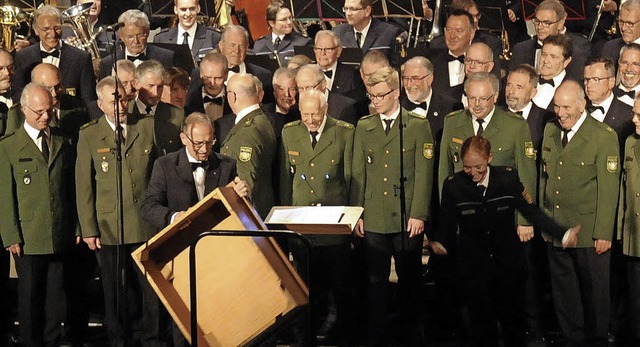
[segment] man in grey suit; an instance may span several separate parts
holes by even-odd
[[[176,27],[161,30],[154,38],[154,42],[161,43],[188,45],[195,63],[198,64],[207,53],[216,48],[222,35],[216,30],[210,27],[204,26],[197,23],[197,17],[200,12],[200,6],[198,0],[174,0],[174,10],[179,22]]]

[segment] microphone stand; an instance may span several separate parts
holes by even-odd
[[[116,78],[116,83],[113,94],[114,98],[114,107],[116,132],[114,152],[116,159],[116,185],[117,207],[117,228],[118,242],[116,247],[117,257],[116,265],[117,271],[117,278],[116,280],[118,291],[116,298],[116,344],[119,344],[120,338],[124,337],[120,330],[120,325],[119,321],[122,316],[122,326],[127,330],[128,322],[127,295],[126,248],[124,242],[125,238],[124,221],[124,208],[122,178],[122,149],[123,129],[120,122],[120,104],[119,100],[123,97],[119,92],[119,85],[117,75],[118,70],[117,61],[117,35],[113,35],[115,36],[113,47],[111,54],[113,62],[113,67]],[[123,344],[127,346],[126,338],[122,338]]]
[[[399,191],[400,199],[400,213],[401,223],[402,245],[402,251],[408,251],[408,246],[407,225],[408,221],[407,219],[406,192],[405,184],[407,179],[404,170],[404,153],[403,149],[404,145],[404,132],[403,109],[400,100],[398,100],[400,107],[400,113],[398,118],[399,134],[399,156],[400,162],[399,171],[399,185],[394,185],[394,190]],[[401,58],[398,62],[398,66],[392,67],[398,72],[399,82],[399,90],[402,92],[401,64],[406,55],[404,44],[404,42],[398,38],[396,40],[397,51]]]

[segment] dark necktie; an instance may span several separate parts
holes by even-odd
[[[124,134],[124,130],[122,126],[118,126],[116,134],[116,136],[118,136],[120,140],[121,145],[124,145],[126,140],[125,139]]]
[[[553,79],[545,79],[541,77],[540,76],[539,82],[540,86],[545,85],[543,84],[548,84],[552,86],[553,87],[555,87],[555,83],[554,83]]]
[[[184,32],[183,34],[183,38],[182,45],[187,45],[187,47],[189,43],[188,42],[189,34],[188,32]]]
[[[41,130],[38,136],[41,140],[41,151],[46,162],[49,162],[49,153],[50,155],[47,139],[47,135],[45,131]]]
[[[0,102],[0,113],[4,114],[8,113],[9,109],[9,108],[4,102]]]
[[[146,54],[142,53],[136,56],[127,55],[126,59],[132,62],[133,62],[137,60],[145,61],[147,58],[146,59]]]
[[[519,115],[522,116],[523,116],[523,111],[522,110],[520,111],[515,111],[514,113]]]
[[[46,52],[41,50],[40,52],[41,54],[41,59],[45,59],[49,57],[50,56],[57,58],[59,58],[60,54],[60,51],[56,49],[55,49],[51,52]]]
[[[152,108],[151,106],[147,106],[145,109],[146,114],[152,116]]]
[[[190,164],[192,171],[196,171],[198,167],[204,168],[202,169],[207,170],[209,164],[208,161],[203,161],[201,162],[190,162]]]
[[[312,148],[316,148],[315,147],[317,143],[317,138],[318,132],[316,131],[310,131],[311,139],[312,137],[312,143],[311,141]]]
[[[326,70],[328,71],[323,71],[325,75],[326,76],[330,79],[332,78],[333,72],[332,70]]]
[[[634,90],[626,91],[623,90],[619,87],[614,89],[614,95],[619,98],[625,95],[629,96],[632,99],[634,99],[636,94]]]
[[[392,124],[393,120],[394,119],[384,119],[385,127],[385,134],[388,135],[391,129]]]
[[[571,131],[571,129],[567,130],[564,129],[562,130],[563,134],[562,141],[561,141],[563,149],[564,148],[565,148],[569,141],[569,140],[568,136]]]
[[[478,129],[476,135],[478,136],[482,136],[484,131],[483,125],[484,121],[483,119],[478,119],[476,120],[478,124]]]
[[[360,48],[362,47],[362,33],[360,32],[356,32],[355,34],[356,42],[357,45],[359,49]]]
[[[281,41],[282,40],[278,37],[276,37],[274,41],[274,48],[277,49]]]
[[[604,108],[601,106],[596,106],[591,104],[586,107],[587,110],[590,114],[595,112],[596,110],[600,110],[604,115]]]
[[[235,66],[229,69],[229,71],[233,71],[235,73],[239,73],[240,71],[239,65],[238,65],[236,66]]]
[[[223,98],[221,97],[211,98],[213,97],[207,96],[205,95],[203,98],[203,104],[212,103],[219,105],[222,105],[223,103]]]
[[[453,55],[448,54],[447,57],[447,61],[449,62],[458,60],[460,63],[464,63],[464,55],[461,55],[457,57],[451,56]]]

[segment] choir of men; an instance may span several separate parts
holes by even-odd
[[[64,339],[77,345],[87,341],[86,283],[96,270],[93,260],[98,258],[105,308],[104,322],[110,344],[184,344],[176,328],[171,332],[168,315],[142,273],[126,257],[128,308],[118,316],[118,292],[123,289],[117,266],[119,249],[129,252],[145,242],[216,187],[233,182],[240,197],[246,195],[264,219],[274,205],[352,205],[365,207],[352,236],[311,236],[312,251],[310,275],[313,321],[310,335],[343,345],[425,345],[424,317],[443,315],[438,328],[470,332],[499,331],[495,320],[481,321],[476,305],[471,320],[462,318],[474,302],[455,287],[473,278],[451,265],[461,233],[448,235],[448,256],[436,251],[432,262],[440,290],[432,315],[424,312],[420,258],[440,220],[440,193],[457,171],[466,171],[462,144],[472,136],[491,141],[490,166],[503,166],[523,183],[522,199],[538,206],[560,226],[582,225],[576,247],[562,248],[566,241],[517,214],[514,230],[486,230],[470,239],[500,243],[504,233],[523,246],[514,255],[514,264],[528,264],[516,283],[524,284],[524,292],[508,299],[525,308],[526,319],[501,328],[519,338],[502,344],[524,345],[520,337],[543,338],[546,330],[558,330],[569,345],[605,346],[608,340],[640,344],[640,287],[637,162],[640,158],[640,0],[624,0],[617,15],[620,37],[609,40],[600,49],[567,26],[567,10],[559,0],[542,0],[531,14],[535,37],[514,43],[510,62],[501,61],[500,38],[480,28],[483,8],[471,0],[454,0],[449,15],[443,18],[443,34],[412,58],[401,57],[399,48],[404,28],[376,17],[372,0],[345,0],[342,8],[347,22],[309,37],[296,32],[292,9],[275,0],[265,9],[270,32],[251,46],[248,30],[230,23],[221,31],[199,23],[200,1],[173,0],[176,27],[160,29],[154,38],[149,17],[137,8],[119,12],[116,45],[105,32],[98,36],[101,59],[66,43],[74,41],[72,32],[63,32],[60,10],[47,4],[33,11],[33,28],[39,41],[10,53],[0,48],[0,149],[0,234],[3,247],[0,257],[0,346],[11,327],[6,315],[9,256],[13,256],[17,272],[19,339],[24,346],[52,345]],[[185,72],[174,69],[178,55],[153,43],[188,47],[195,69]],[[116,193],[116,143],[122,147],[123,190],[120,207]],[[500,215],[502,206],[483,197],[493,195],[491,184],[473,196]],[[89,13],[90,25],[100,28],[100,8],[117,5],[97,0]],[[503,8],[510,22],[518,22],[525,14],[516,1]],[[488,249],[478,263],[505,266]],[[556,312],[557,327],[544,320],[547,310]],[[392,258],[399,285],[388,283]],[[356,67],[349,60],[355,53],[364,55]],[[174,81],[182,87],[180,94],[172,95]],[[300,265],[296,247],[290,247],[294,259]],[[618,6],[605,1],[607,12]],[[310,57],[293,56],[305,50]],[[115,46],[115,58],[106,54]]]

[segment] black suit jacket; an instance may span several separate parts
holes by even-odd
[[[96,82],[90,53],[84,51],[63,43],[61,47],[59,69],[62,83],[67,93],[82,98],[87,103],[97,99],[95,88]],[[42,63],[39,44],[34,44],[23,49],[16,53],[14,58],[15,72],[13,79],[12,90],[14,94],[14,100],[18,100],[23,88],[31,81],[31,72],[36,65]]]
[[[566,34],[572,39],[573,52],[572,59],[566,69],[567,73],[567,77],[580,82],[580,84],[583,79],[585,61],[591,54],[591,44],[585,37],[571,33]],[[537,36],[535,36],[530,40],[526,40],[515,45],[512,50],[512,55],[509,67],[512,69],[521,64],[528,64],[535,67],[535,59]],[[613,62],[617,62],[617,56],[615,61]]]
[[[294,31],[291,33],[284,36],[277,48],[281,66],[287,66],[289,61],[295,54],[294,47],[299,46],[305,46],[312,45],[313,43],[312,39],[304,36]],[[254,44],[252,51],[254,55],[269,55],[270,58],[275,59],[275,48],[272,41],[272,34],[270,33],[258,39]]]
[[[389,59],[392,66],[397,66],[400,61],[400,56],[396,52],[396,39],[402,32],[401,28],[392,24],[387,23],[375,18],[372,18],[368,33],[363,44],[362,49],[363,54],[371,50],[381,50]],[[343,47],[352,48],[358,48],[355,37],[355,33],[353,27],[346,23],[342,23],[332,30],[339,36]]]
[[[328,101],[327,100],[328,107],[327,114],[332,117],[336,119],[345,121],[350,123],[355,126],[360,118],[367,114],[359,114],[358,106],[355,100],[340,94],[332,92],[329,92]]]
[[[199,112],[204,113],[205,111],[203,99],[202,95],[203,87],[201,80],[198,77],[198,81],[192,82],[192,86],[195,82],[197,86],[199,83],[199,88],[190,88],[185,106],[185,114],[188,115],[194,112]],[[222,96],[224,109],[223,110],[223,115],[233,113],[226,99],[226,95]]]
[[[603,122],[611,127],[616,133],[618,137],[618,142],[620,147],[621,153],[624,151],[624,147],[627,137],[635,132],[635,127],[632,121],[632,107],[621,101],[614,96],[613,100],[604,118]]]
[[[232,112],[228,114],[225,114],[214,122],[214,133],[217,140],[214,146],[214,151],[220,152],[220,147],[235,124],[235,116]]]
[[[217,48],[222,35],[215,29],[198,24],[197,26],[193,44],[191,48],[191,53],[195,62],[200,62],[205,55],[212,50]],[[178,27],[164,29],[157,33],[154,39],[153,43],[160,43],[175,44],[182,43],[182,37],[178,38]]]
[[[483,31],[477,31],[471,43],[484,43],[493,51],[493,59],[494,65],[491,71],[496,77],[500,78],[500,73],[501,63],[500,56],[502,53],[502,42],[498,37],[490,33]],[[430,45],[430,49],[428,55],[430,60],[434,57],[444,54],[446,58],[448,51],[443,35],[434,38]],[[447,62],[445,58],[444,62],[447,67]],[[434,82],[435,84],[435,77]]]
[[[606,42],[603,47],[601,56],[606,58],[610,58],[614,62],[617,70],[618,65],[617,63],[620,55],[620,51],[625,44],[622,38],[616,38]]]
[[[98,107],[97,100],[95,101],[91,101],[91,102],[87,104],[87,108],[89,115],[90,120],[94,120],[99,118],[104,114],[102,110]]]
[[[540,153],[540,147],[542,142],[542,138],[544,133],[544,128],[547,122],[555,118],[554,113],[548,110],[543,109],[532,103],[532,107],[526,120],[527,120],[531,134],[531,138],[533,143],[534,148]]]
[[[160,229],[170,224],[171,218],[174,213],[186,210],[198,202],[198,198],[192,171],[185,148],[178,151],[168,154],[157,159],[154,165],[148,187],[145,191],[141,209],[143,219],[149,223]],[[205,172],[205,196],[218,187],[224,186],[233,180],[237,175],[235,161],[228,157],[212,152],[208,158],[209,165]]]
[[[341,94],[356,100],[360,100],[366,98],[366,89],[360,77],[358,70],[352,66],[346,65],[338,62],[333,78],[333,82],[331,92]]]
[[[153,46],[148,44],[146,50],[146,54],[147,60],[157,60],[166,68],[174,66],[174,53],[173,51]],[[113,60],[110,54],[101,61],[99,75],[101,79],[112,74],[113,64]],[[125,59],[124,53],[124,49],[120,46],[118,46],[117,55],[116,60]]]
[[[436,143],[435,148],[437,152],[439,149],[439,144],[441,140],[445,117],[450,113],[460,108],[453,108],[457,103],[443,95],[439,93],[435,93],[432,89],[432,96],[430,102],[427,106],[427,116],[426,118],[429,122],[434,140]],[[409,111],[413,111],[417,105],[412,102],[404,95],[403,96],[401,102],[402,107]]]

